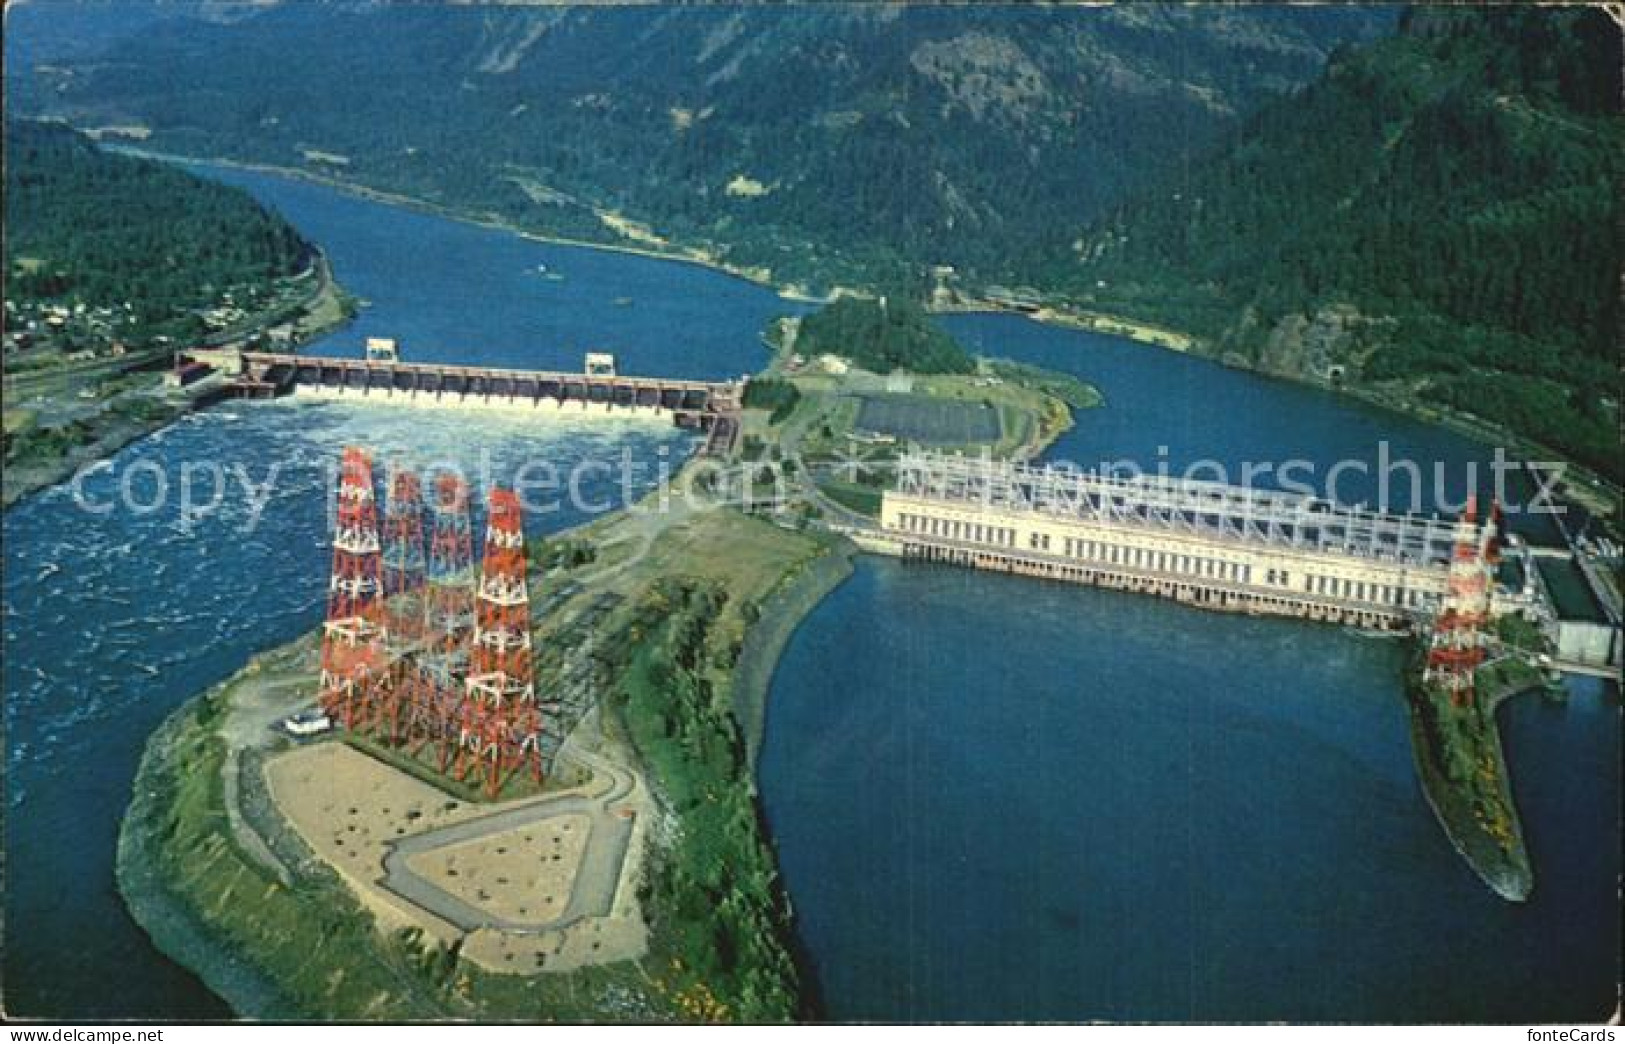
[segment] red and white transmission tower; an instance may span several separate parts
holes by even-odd
[[[1469,706],[1474,700],[1474,674],[1486,657],[1484,630],[1490,616],[1492,570],[1499,557],[1498,532],[1501,517],[1499,505],[1492,503],[1490,520],[1481,527],[1476,524],[1476,499],[1470,497],[1465,511],[1459,522],[1448,578],[1446,595],[1434,625],[1424,678],[1447,693],[1455,707]]]
[[[424,588],[426,571],[421,484],[417,474],[398,465],[391,468],[383,525],[382,564],[383,619],[389,650],[395,661],[389,683],[377,712],[377,722],[392,742],[399,738],[403,715],[407,716],[416,674],[404,656],[415,649],[424,636],[425,596]]]
[[[382,548],[382,581],[386,607],[385,622],[392,642],[405,648],[423,637],[425,609],[423,588],[426,580],[426,571],[421,484],[417,473],[395,466],[391,473],[385,512]]]
[[[431,527],[423,604],[422,636],[415,666],[405,672],[402,705],[404,732],[416,755],[426,747],[433,748],[441,772],[450,769],[457,747],[461,722],[462,686],[468,663],[467,644],[473,623],[473,578],[472,539],[467,486],[459,476],[447,474],[437,478],[431,508]]]
[[[459,755],[459,778],[482,778],[490,796],[495,797],[512,771],[528,766],[537,783],[542,780],[540,715],[533,678],[527,569],[520,502],[513,490],[492,490],[482,568],[475,599],[475,616]]]
[[[378,690],[386,679],[388,660],[384,644],[385,632],[380,620],[382,591],[380,546],[370,457],[360,448],[346,447],[341,460],[327,614],[323,634],[322,663],[319,697],[325,712],[348,729],[368,720],[378,699]]]
[[[437,480],[431,513],[432,523],[428,557],[424,623],[426,651],[430,660],[442,661],[448,673],[462,674],[467,668],[467,637],[473,625],[473,551],[468,488],[460,476],[444,475]]]

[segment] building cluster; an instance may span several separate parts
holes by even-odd
[[[491,491],[481,566],[474,568],[469,489],[458,476],[439,476],[426,513],[420,476],[404,468],[392,468],[380,527],[369,454],[353,446],[344,451],[337,494],[333,560],[323,638],[319,695],[323,713],[336,725],[393,747],[457,780],[481,785],[492,798],[517,774],[526,773],[538,784],[543,779],[542,712],[534,684],[525,550],[520,502],[511,489]]]
[[[138,322],[128,301],[120,307],[93,307],[82,304],[69,304],[7,299],[5,303],[5,332],[0,343],[8,360],[35,355],[59,354],[72,362],[102,356],[119,357],[125,353],[129,329]]]

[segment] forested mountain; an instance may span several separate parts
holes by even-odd
[[[15,304],[46,301],[123,311],[127,303],[136,326],[167,320],[182,312],[217,304],[225,291],[240,287],[259,289],[308,265],[310,248],[289,225],[239,190],[198,178],[165,163],[109,153],[67,126],[8,119],[5,124],[5,230],[6,298]]]
[[[1419,8],[1393,40],[1336,55],[1320,82],[1259,112],[1210,160],[1179,170],[1124,202],[1049,262],[1045,283],[1093,306],[1162,322],[1206,336],[1217,350],[1274,372],[1342,379],[1436,402],[1510,426],[1614,476],[1622,476],[1618,430],[1621,232],[1625,218],[1625,119],[1621,115],[1621,30],[1600,9],[1496,8],[1459,11]]]
[[[155,148],[289,165],[503,219],[524,228],[591,239],[661,236],[786,282],[923,288],[932,265],[954,265],[962,289],[1027,284],[1045,301],[1153,320],[1197,335],[1200,345],[1239,363],[1478,413],[1620,477],[1613,348],[1618,334],[1622,155],[1619,31],[1599,8],[1420,8],[1204,5],[1081,7],[815,5],[564,8],[520,5],[355,3],[168,4],[96,45],[50,46],[51,22],[8,11],[7,56],[53,55],[53,62],[7,62],[12,106],[92,126],[136,128]]]
[[[1077,227],[1147,176],[1189,159],[1261,102],[1314,78],[1334,45],[1391,30],[1393,9],[1126,5],[1118,8],[855,5],[587,7],[287,3],[229,23],[177,16],[149,22],[93,58],[76,56],[43,68],[7,63],[15,103],[89,125],[150,127],[153,147],[299,166],[501,217],[529,228],[598,239],[616,235],[593,211],[612,208],[681,243],[710,247],[734,264],[768,269],[774,279],[872,283],[942,262],[984,280],[1020,280],[1019,259],[1064,227]],[[20,29],[49,34],[43,18]]]

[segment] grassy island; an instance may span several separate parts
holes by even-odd
[[[1534,886],[1533,871],[1514,800],[1496,718],[1497,709],[1506,699],[1548,685],[1542,673],[1515,651],[1487,664],[1478,671],[1476,700],[1465,706],[1454,706],[1448,696],[1423,680],[1420,648],[1406,673],[1406,690],[1414,758],[1423,792],[1449,839],[1471,868],[1498,895],[1514,903],[1527,900]]]
[[[913,310],[899,328],[882,321],[880,353],[900,366],[884,376],[843,362],[811,368],[797,363],[796,322],[770,330],[774,364],[749,389],[742,442],[733,461],[694,460],[668,493],[532,547],[534,589],[551,593],[533,621],[538,689],[557,701],[561,746],[547,786],[510,789],[489,805],[472,788],[445,783],[419,756],[350,735],[295,742],[274,725],[314,701],[319,640],[312,634],[266,654],[176,712],[150,740],[120,837],[118,881],[131,909],[164,951],[194,969],[245,1016],[361,1019],[781,1021],[815,1015],[794,958],[792,917],[763,825],[753,775],[771,672],[796,625],[850,570],[851,543],[812,523],[875,512],[886,458],[904,438],[1004,454],[1033,454],[1071,424],[1071,408],[1098,404],[1099,394],[1077,379],[999,360],[937,366],[964,351]],[[608,864],[566,844],[561,825],[548,852],[575,860],[575,869],[548,881],[481,876],[479,901],[577,904],[585,878],[607,906],[524,933],[505,926],[513,918],[458,922],[456,905],[431,908],[405,898],[397,845],[451,830],[457,855],[416,865],[450,895],[497,864],[498,840],[482,848],[465,838],[496,816],[525,816],[528,843],[578,814],[597,814],[588,836],[616,834],[624,846]],[[571,808],[535,822],[534,809]],[[954,372],[917,375],[911,364]]]
[[[632,776],[639,823],[614,907],[636,950],[613,959],[544,960],[502,974],[479,956],[480,932],[449,937],[403,920],[369,888],[369,873],[315,851],[281,803],[278,768],[290,758],[326,754],[378,770],[380,763],[340,738],[295,744],[266,727],[313,697],[317,640],[313,634],[257,658],[234,677],[183,706],[151,737],[120,836],[119,886],[135,916],[165,952],[195,970],[243,1015],[266,1018],[709,1021],[783,1021],[811,1015],[792,949],[791,914],[761,822],[751,758],[773,662],[795,622],[848,573],[849,545],[836,537],[781,527],[692,493],[676,496],[663,511],[634,509],[540,544],[531,554],[536,588],[560,593],[536,622],[538,685],[574,707],[570,757],[591,775]],[[458,815],[467,795],[444,790],[427,816]]]

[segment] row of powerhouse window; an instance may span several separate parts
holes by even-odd
[[[1067,557],[1245,584],[1255,584],[1254,568],[1249,564],[1069,537],[1063,538],[1060,553]],[[1006,548],[1017,547],[1017,534],[1013,528],[903,513],[898,516],[901,527],[910,532]],[[1391,605],[1418,605],[1422,595],[1415,590],[1326,575],[1308,575],[1297,589],[1322,596]],[[1256,582],[1279,587],[1291,587],[1294,581],[1290,570],[1268,568]],[[1027,538],[1027,549],[1044,553],[1053,552],[1051,533],[1031,532]]]

